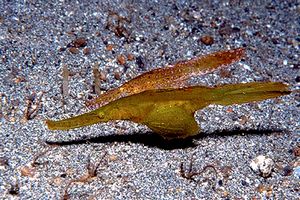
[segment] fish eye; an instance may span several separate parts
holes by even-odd
[[[104,112],[99,112],[98,114],[98,118],[103,119],[104,117]]]

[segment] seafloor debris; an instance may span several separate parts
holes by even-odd
[[[180,164],[180,168],[179,170],[180,176],[188,180],[190,180],[199,184],[205,182],[209,182],[213,189],[215,190],[217,188],[215,188],[218,176],[218,173],[215,166],[211,164],[205,165],[201,170],[197,170],[199,171],[193,169],[194,161],[193,155],[192,154],[189,165],[187,171],[184,167],[184,163],[182,161]],[[213,177],[207,177],[207,175],[210,175],[212,171]],[[223,181],[221,180],[220,180],[221,182]]]
[[[97,65],[96,63],[93,69],[94,83],[94,90],[97,95],[101,95],[101,86],[100,88],[101,82],[101,76],[102,76],[98,68],[99,66],[98,62]]]
[[[92,181],[92,179],[96,178],[97,176],[97,171],[104,158],[107,154],[107,152],[105,152],[101,157],[97,164],[93,164],[90,160],[91,159],[88,159],[87,168],[87,173],[76,179],[72,179],[67,185],[64,191],[64,193],[62,199],[66,200],[69,199],[70,199],[70,194],[68,192],[69,188],[71,187],[72,183],[86,183]]]
[[[274,161],[270,158],[267,157],[263,155],[259,155],[251,161],[250,166],[253,171],[257,174],[265,178],[269,177],[271,174],[273,170],[274,166]]]
[[[27,104],[24,112],[24,116],[25,120],[30,120],[34,118],[37,114],[39,109],[40,109],[41,104],[41,100],[43,96],[44,92],[43,91],[38,94],[34,93],[32,95],[28,96],[26,100],[26,104]],[[37,97],[38,96],[40,97]]]
[[[70,73],[68,69],[67,65],[64,65],[62,69],[62,74],[63,80],[62,89],[63,97],[66,98],[68,97],[69,93],[69,79]]]
[[[212,36],[206,35],[202,37],[201,36],[200,40],[203,44],[208,45],[212,45],[214,42],[214,40]]]
[[[110,30],[110,31],[114,32],[117,37],[124,37],[129,42],[130,34],[126,26],[131,22],[129,18],[122,16],[121,17],[118,13],[110,11],[107,18],[106,29]]]

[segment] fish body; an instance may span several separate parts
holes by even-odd
[[[127,120],[146,125],[155,132],[167,139],[184,138],[198,134],[200,132],[200,128],[194,118],[194,112],[211,104],[227,105],[248,103],[254,101],[260,101],[285,95],[290,93],[287,85],[277,82],[253,82],[247,83],[231,84],[214,87],[196,86],[172,89],[159,89],[149,90],[118,99],[90,112],[71,118],[57,121],[47,120],[46,122],[50,130],[66,130],[113,120]]]
[[[155,69],[140,75],[125,83],[121,86],[117,88],[111,90],[90,101],[86,102],[86,105],[90,108],[97,108],[109,103],[117,99],[136,94],[140,93],[144,91],[157,89],[176,88],[181,88],[187,86],[187,80],[192,77],[201,75],[209,73],[219,68],[228,66],[230,64],[239,60],[244,56],[245,52],[245,48],[238,48],[230,50],[221,51],[198,57],[190,60],[178,62],[179,63],[162,68]]]

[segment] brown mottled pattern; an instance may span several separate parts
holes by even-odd
[[[164,68],[160,68],[144,73],[129,81],[119,87],[109,91],[106,93],[86,103],[88,107],[92,108],[96,108],[104,105],[119,98],[139,93],[148,90],[156,89],[177,88],[187,86],[187,81],[190,77],[204,74],[209,73],[218,68],[227,66],[232,63],[239,60],[244,56],[245,52],[244,48],[239,48],[235,49],[217,52],[203,56],[198,57],[187,61],[182,61]]]

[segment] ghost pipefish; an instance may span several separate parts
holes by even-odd
[[[50,130],[66,130],[113,120],[128,120],[146,125],[155,132],[167,139],[184,138],[198,134],[201,130],[194,118],[194,112],[211,104],[227,105],[248,103],[254,101],[261,101],[267,99],[289,94],[290,92],[287,85],[277,82],[254,82],[250,83],[246,83],[223,85],[215,87],[196,86],[183,88],[171,89],[157,89],[145,91],[140,93],[118,99],[90,112],[71,118],[58,121],[47,120],[46,123]]]
[[[140,75],[133,79],[125,83],[121,86],[117,88],[113,89],[90,101],[86,102],[87,107],[92,108],[97,108],[122,97],[128,96],[142,92],[148,90],[158,89],[177,88],[186,86],[187,80],[193,76],[195,76],[209,73],[221,67],[225,67],[234,62],[238,61],[244,56],[245,52],[245,48],[236,48],[236,49],[221,51],[206,55],[202,56],[186,61],[182,61],[164,68],[158,68]]]

